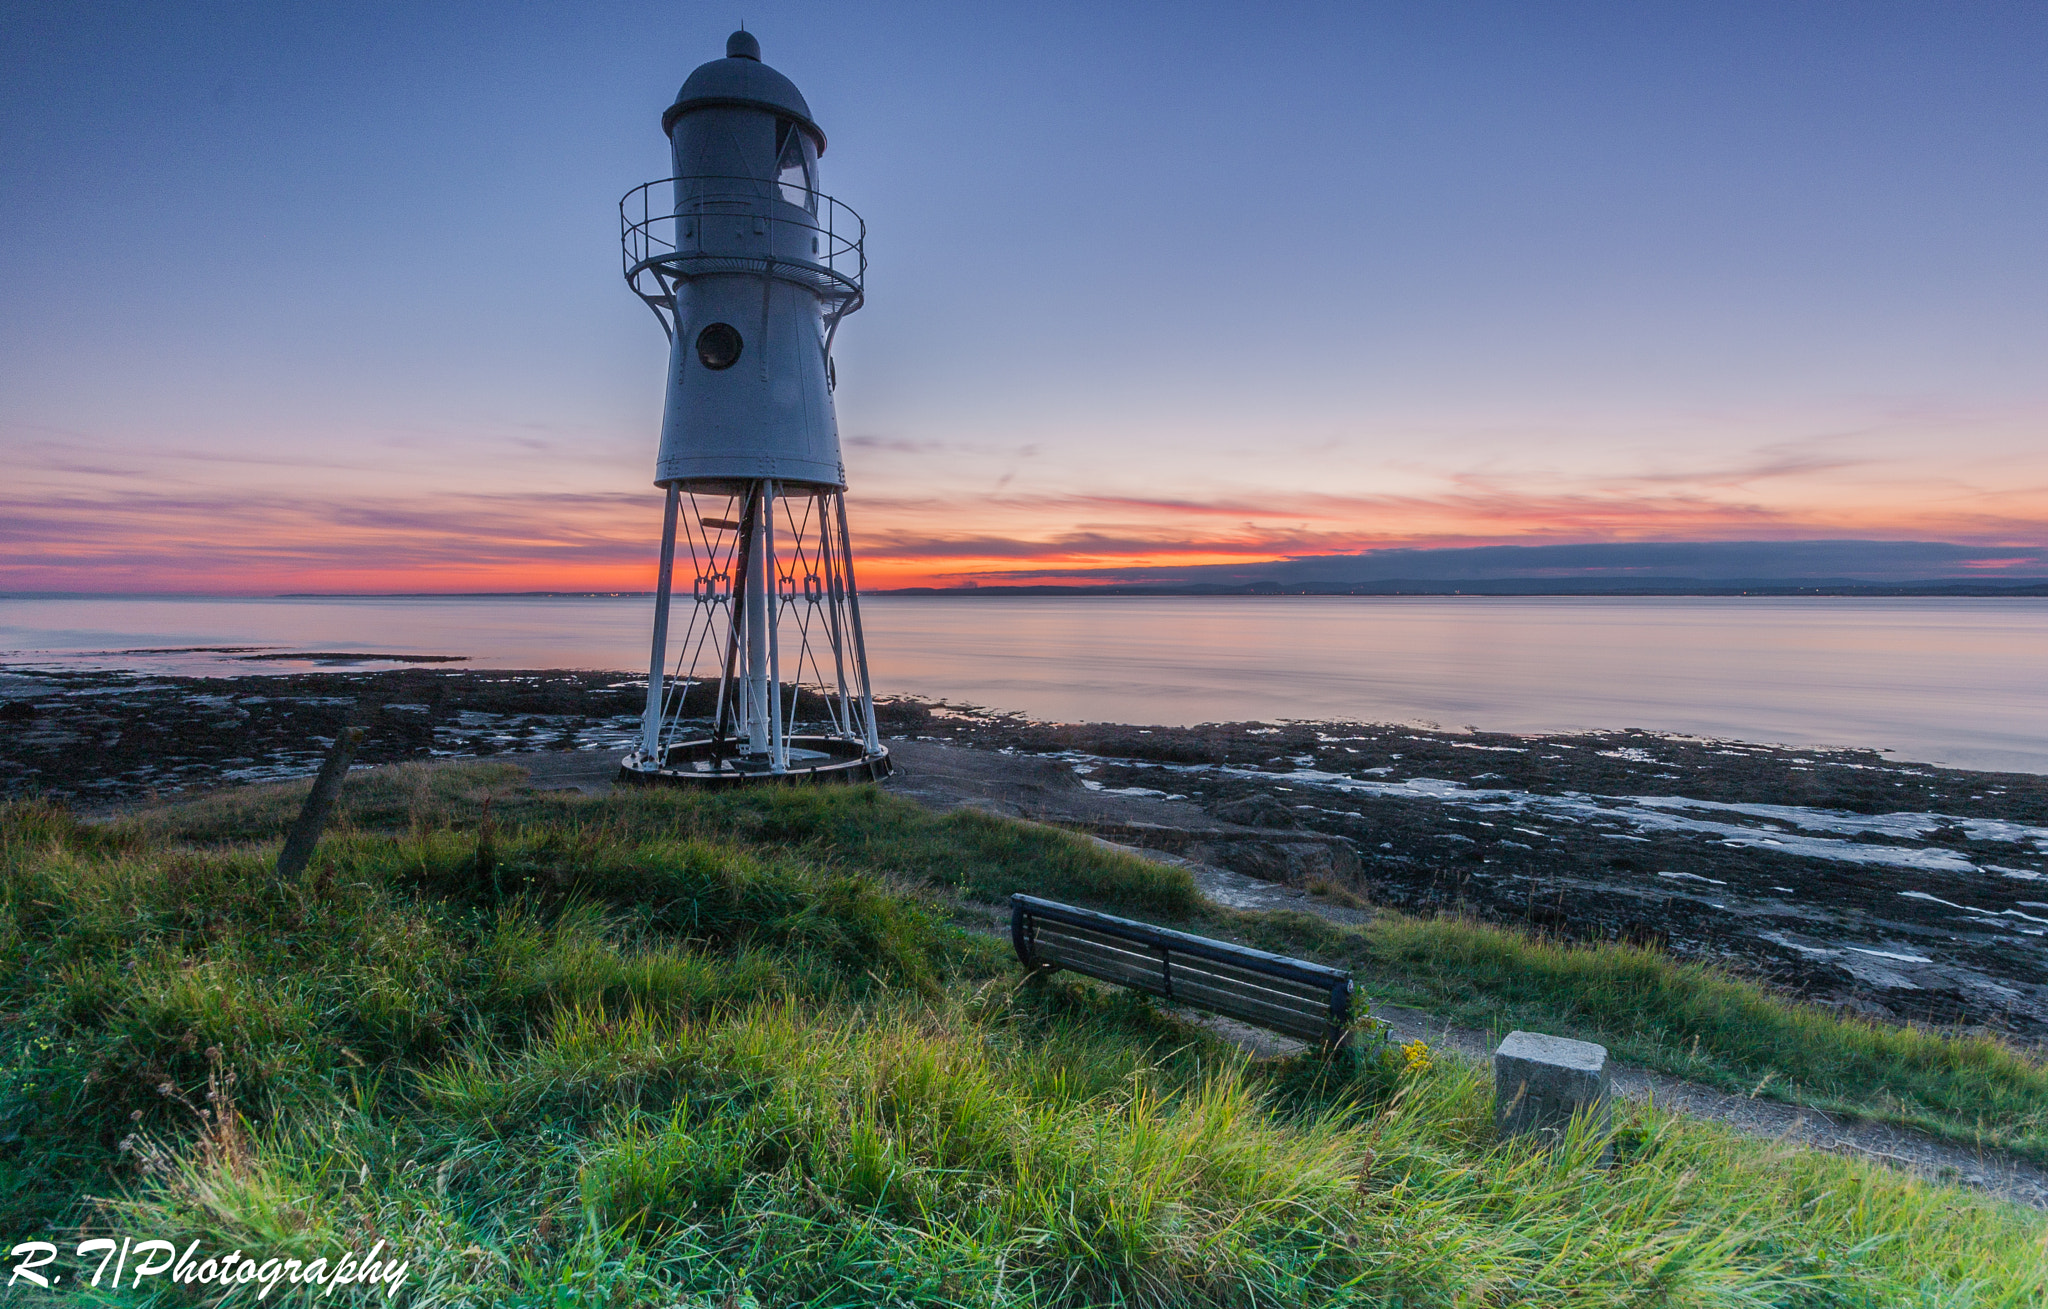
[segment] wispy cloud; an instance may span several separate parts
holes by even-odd
[[[1224,467],[1214,458],[1131,457],[1111,441],[1092,451],[1075,439],[951,441],[867,434],[847,441],[862,463],[850,502],[861,576],[871,586],[1036,579],[1155,580],[1189,568],[1242,569],[1380,550],[1625,542],[1793,541],[1818,538],[1917,539],[2000,547],[2040,545],[2048,531],[2048,460],[2039,441],[1979,442],[1965,459],[1907,419],[1824,426],[1734,450],[1679,432],[1629,439],[1595,460],[1562,436],[1490,435],[1479,446],[1446,453],[1424,438],[1385,444],[1367,458],[1335,444],[1304,464],[1283,449]],[[12,589],[314,590],[637,589],[650,584],[660,507],[642,472],[588,458],[558,460],[562,426],[530,422],[487,447],[410,433],[354,442],[118,442],[52,428],[9,428],[11,481],[0,489],[0,587]],[[1956,568],[2003,574],[2022,567],[1994,550]],[[2002,415],[2012,433],[2034,428]]]
[[[72,496],[30,502],[0,496],[0,587],[11,589],[136,589],[254,591],[345,589],[638,588],[651,576],[653,518],[647,497],[575,495],[445,495],[409,502],[271,494],[226,499],[170,495],[129,495],[113,503]]]

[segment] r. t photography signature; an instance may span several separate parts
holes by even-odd
[[[79,1242],[72,1253],[79,1262],[74,1271],[59,1263],[60,1247],[46,1240],[16,1243],[8,1253],[13,1262],[6,1287],[20,1283],[61,1290],[68,1277],[72,1285],[115,1288],[139,1288],[145,1279],[164,1279],[173,1284],[234,1290],[248,1285],[260,1301],[280,1285],[318,1288],[321,1296],[331,1295],[337,1287],[350,1285],[382,1290],[387,1298],[394,1296],[408,1274],[410,1263],[387,1255],[381,1240],[367,1254],[345,1253],[335,1260],[247,1256],[239,1249],[220,1255],[202,1253],[199,1241],[192,1241],[182,1252],[169,1240],[96,1237]]]

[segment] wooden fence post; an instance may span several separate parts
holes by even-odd
[[[312,856],[329,813],[345,782],[356,749],[366,734],[366,729],[358,726],[343,726],[339,731],[296,821],[288,834],[276,864],[276,875],[281,880],[295,879],[302,872]]]

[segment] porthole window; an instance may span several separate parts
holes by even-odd
[[[743,340],[739,332],[729,324],[720,322],[711,324],[702,330],[696,339],[696,350],[700,360],[706,368],[716,371],[728,368],[737,362],[743,350]]]

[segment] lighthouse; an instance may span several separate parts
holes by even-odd
[[[726,56],[695,68],[660,119],[671,146],[672,176],[628,191],[620,206],[625,281],[658,318],[671,343],[655,483],[665,495],[647,696],[638,744],[621,762],[624,780],[709,785],[795,780],[871,780],[889,773],[889,756],[877,735],[845,503],[846,478],[833,403],[833,343],[841,322],[863,303],[864,225],[856,213],[820,191],[818,169],[827,139],[794,83],[762,62],[757,38],[743,30],[728,38]]]

